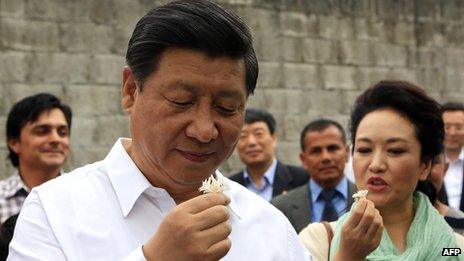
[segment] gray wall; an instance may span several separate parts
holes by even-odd
[[[456,0],[282,0],[221,0],[220,2],[241,15],[251,27],[260,64],[260,75],[255,96],[250,98],[249,106],[268,109],[277,117],[279,138],[278,155],[283,161],[298,164],[298,139],[301,128],[309,121],[321,117],[328,117],[339,121],[346,126],[350,107],[357,95],[365,88],[381,79],[406,79],[422,85],[440,102],[451,100],[464,101],[464,1]],[[125,49],[132,30],[137,20],[153,6],[165,1],[131,0],[0,0],[0,134],[0,157],[4,159],[7,155],[4,134],[6,116],[12,104],[27,95],[44,91],[56,94],[72,106],[74,113],[72,132],[72,155],[66,166],[66,170],[103,158],[117,137],[129,135],[127,117],[121,110],[119,92]],[[241,165],[235,154],[222,168],[226,173],[239,169]],[[1,160],[0,165],[0,176],[8,176],[12,171],[9,161]]]

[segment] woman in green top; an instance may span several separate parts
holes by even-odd
[[[442,258],[442,249],[458,247],[454,232],[430,203],[426,196],[428,192],[424,189],[425,194],[418,191],[429,187],[427,178],[430,172],[432,160],[443,151],[444,128],[439,104],[431,98],[420,88],[408,82],[394,81],[382,81],[367,90],[357,98],[351,115],[350,128],[352,134],[353,154],[353,167],[358,190],[368,190],[367,197],[361,199],[352,206],[351,210],[337,221],[330,250],[330,259],[335,260],[435,260]]]

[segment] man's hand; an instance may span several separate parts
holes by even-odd
[[[228,221],[230,216],[227,206],[231,200],[227,196],[221,193],[208,193],[184,202],[180,204],[167,215],[160,225],[157,231],[154,235],[143,247],[144,256],[150,261],[167,260],[174,260],[178,261],[189,260],[218,260],[227,254],[231,246],[231,242],[228,236],[231,232],[231,227]]]
[[[365,260],[365,257],[377,248],[380,243],[383,230],[383,221],[379,212],[375,207],[373,202],[364,198],[361,198],[353,212],[347,221],[343,226],[341,233],[340,246],[333,260]]]

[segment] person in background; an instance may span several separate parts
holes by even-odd
[[[463,180],[464,172],[464,152],[463,148],[464,144],[464,105],[461,103],[447,103],[442,106],[443,118],[445,129],[445,150],[446,160],[448,163],[448,169],[444,179],[444,184],[443,188],[439,193],[439,199],[450,207],[464,211],[464,198],[462,197],[464,189],[464,184]]]
[[[245,116],[245,123],[242,129],[237,146],[237,151],[241,161],[245,164],[246,168],[230,177],[230,179],[236,181],[249,189],[268,201],[272,198],[304,184],[308,182],[308,175],[303,168],[284,164],[276,159],[275,153],[277,140],[276,129],[276,122],[273,116],[267,111],[256,109],[247,109]]]
[[[32,188],[58,176],[63,165],[68,157],[70,148],[70,134],[72,115],[71,109],[52,94],[44,93],[40,93],[23,99],[14,104],[8,115],[6,127],[6,140],[9,152],[8,157],[11,163],[17,170],[9,177],[0,181],[0,219],[1,223],[5,222],[10,216],[18,214],[27,195]]]
[[[426,187],[433,160],[443,151],[444,127],[439,104],[427,95],[423,89],[411,83],[402,81],[382,81],[367,89],[357,98],[350,119],[350,128],[353,147],[353,166],[357,189],[367,191],[367,196],[361,196],[348,212],[327,227],[314,222],[300,232],[300,237],[306,246],[310,249],[316,260],[404,260],[441,260],[443,248],[463,248],[464,238],[460,235],[455,233],[430,202],[428,191],[421,189]],[[333,238],[329,237],[333,231]]]
[[[347,180],[344,174],[345,165],[347,161],[349,153],[349,148],[346,143],[346,137],[345,132],[339,123],[331,120],[324,119],[320,119],[307,124],[304,128],[301,134],[300,141],[301,146],[300,159],[304,167],[310,175],[310,179],[309,183],[294,189],[286,194],[275,198],[270,202],[274,205],[287,216],[297,232],[299,232],[311,222],[328,221],[332,221],[337,220],[339,216],[347,211],[353,202],[352,195],[356,192],[356,188],[354,184]]]
[[[457,209],[450,207],[442,202],[441,202],[436,196],[434,200],[433,197],[431,201],[440,214],[445,217],[445,219],[455,232],[462,234],[464,234],[464,213]],[[442,153],[434,159],[429,179],[435,191],[437,191],[442,188],[444,179],[448,166],[444,153]]]
[[[126,55],[127,66],[122,69],[121,103],[123,109],[129,114],[131,138],[118,138],[104,160],[87,165],[33,189],[29,195],[19,216],[10,248],[9,260],[160,260],[164,261],[211,260],[311,260],[309,255],[286,217],[266,201],[237,183],[225,178],[217,169],[232,154],[243,126],[247,99],[254,91],[258,75],[258,65],[249,29],[239,17],[211,1],[201,0],[182,0],[161,5],[151,10],[139,20],[130,39]]]

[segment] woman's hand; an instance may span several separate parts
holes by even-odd
[[[383,230],[383,221],[379,212],[375,207],[373,202],[362,197],[358,202],[356,207],[352,212],[349,218],[342,228],[339,248],[333,259],[336,260],[364,260],[366,256],[376,249],[380,243]]]

